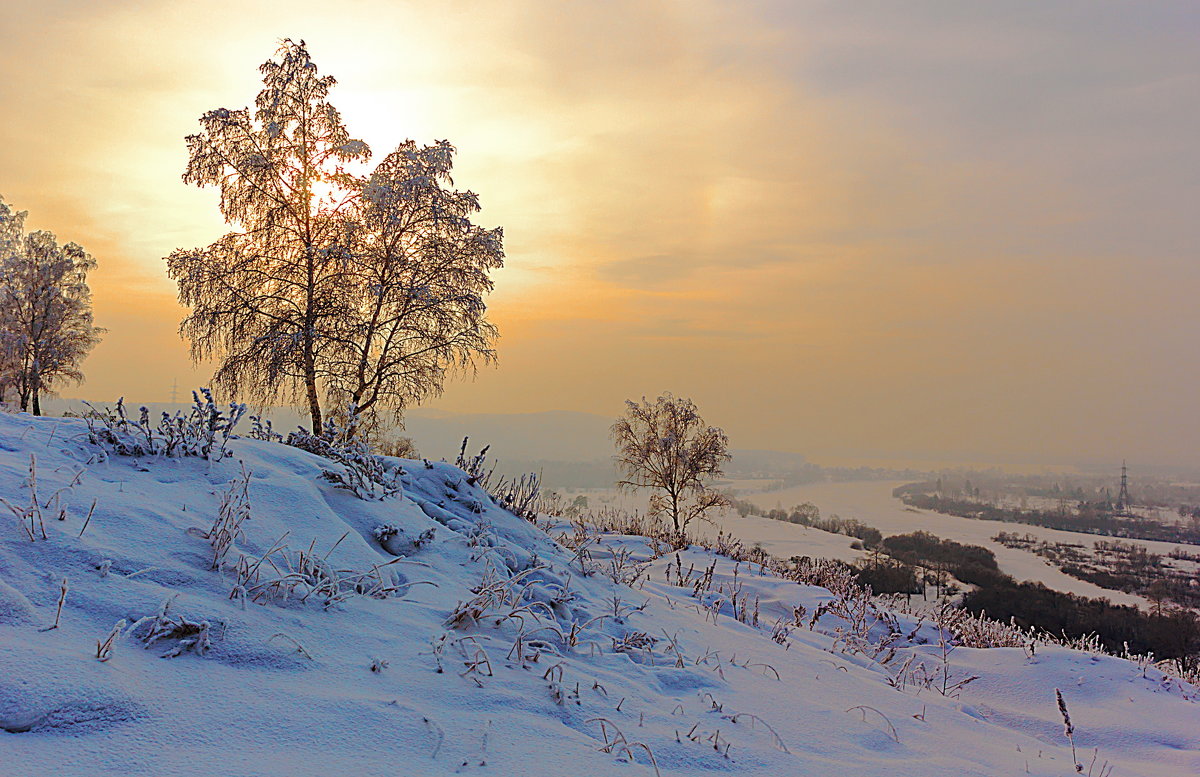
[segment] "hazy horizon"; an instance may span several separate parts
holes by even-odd
[[[352,3],[334,13],[319,3],[90,3],[62,0],[0,7],[0,197],[29,214],[29,225],[81,243],[100,263],[92,278],[97,323],[110,331],[83,367],[88,381],[62,395],[166,402],[172,388],[205,384],[210,369],[191,365],[176,329],[183,314],[161,259],[175,248],[207,245],[225,232],[214,192],[184,185],[185,141],[207,109],[250,105],[260,86],[258,69],[283,37],[304,38],[319,68],[340,81],[330,98],[379,157],[404,139],[448,139],[458,147],[455,183],[481,195],[481,224],[505,228],[507,261],[488,305],[501,332],[498,366],[452,384],[428,409],[492,415],[562,409],[615,418],[624,400],[669,391],[692,397],[738,448],[901,461],[915,453],[944,460],[1065,462],[1137,460],[1193,467],[1200,420],[1192,401],[1200,367],[1193,354],[1200,315],[1190,296],[1200,280],[1200,227],[1194,214],[1200,182],[1200,7],[1190,3],[611,3]]]
[[[472,453],[488,444],[491,458],[502,461],[504,471],[528,471],[535,462],[597,463],[611,461],[613,453],[609,431],[613,418],[582,411],[542,411],[515,413],[461,412],[439,408],[415,408],[406,416],[402,433],[413,441],[422,457],[453,460],[466,436]],[[748,455],[784,471],[799,460],[825,468],[865,468],[932,473],[957,470],[978,472],[998,470],[1017,475],[1063,473],[1111,475],[1116,480],[1123,460],[1082,454],[1074,457],[999,456],[967,451],[912,451],[896,453],[866,449],[815,449],[799,452],[741,446],[734,440],[731,449],[735,461],[725,469],[740,472]],[[1200,479],[1200,468],[1169,461],[1137,460],[1129,462],[1131,478],[1168,476]],[[306,423],[306,416],[299,408],[280,406],[264,408],[263,415],[272,421],[274,430],[284,434]],[[83,401],[97,408],[112,407],[116,400],[105,398],[53,397],[44,399],[45,411],[53,416],[66,410],[81,411]],[[127,409],[149,404],[151,412],[187,408],[186,402],[155,402],[132,395],[124,398]]]

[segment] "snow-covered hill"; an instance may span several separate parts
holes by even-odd
[[[545,521],[546,531],[502,509],[451,465],[403,461],[402,497],[364,501],[320,477],[332,462],[276,442],[236,439],[226,460],[99,457],[79,420],[0,415],[0,493],[14,509],[0,507],[0,775],[503,775],[1068,775],[1076,773],[1054,692],[1062,689],[1084,772],[1172,777],[1200,773],[1200,712],[1194,688],[1127,661],[1055,647],[976,649],[947,645],[939,630],[905,616],[853,611],[829,590],[796,584],[696,547],[656,558],[644,537],[587,535],[561,522]],[[44,529],[29,516],[31,457]],[[236,484],[248,472],[248,519]],[[214,570],[222,538],[235,538]]]

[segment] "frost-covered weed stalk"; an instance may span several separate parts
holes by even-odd
[[[197,457],[216,461],[230,455],[227,446],[236,426],[246,410],[246,405],[231,402],[226,413],[217,405],[210,390],[203,387],[193,394],[193,404],[187,413],[176,411],[173,415],[163,411],[157,424],[152,423],[148,409],[142,406],[136,419],[126,412],[123,397],[117,401],[115,410],[106,407],[101,411],[88,404],[89,410],[83,417],[88,427],[87,439],[108,453],[124,456],[143,457]]]
[[[58,521],[65,521],[69,513],[62,500],[63,494],[71,491],[78,485],[85,470],[80,468],[66,485],[58,489],[43,502],[38,495],[37,461],[36,455],[31,453],[25,485],[29,492],[29,505],[17,505],[0,496],[0,503],[6,507],[18,521],[30,541],[36,541],[39,537],[44,540],[48,538],[45,526],[45,511],[49,510]],[[95,501],[91,509],[95,509]],[[91,511],[87,515],[90,520]]]
[[[399,495],[401,491],[402,468],[388,463],[383,457],[373,454],[370,445],[357,434],[358,418],[356,409],[351,407],[346,414],[348,420],[344,423],[334,418],[327,419],[320,434],[314,435],[301,428],[290,434],[285,443],[340,464],[341,470],[324,470],[321,476],[336,487],[348,490],[363,500],[380,500]]]
[[[120,619],[113,627],[105,639],[101,640],[97,639],[96,652],[96,658],[101,662],[106,662],[111,659],[116,642],[122,635],[127,624],[126,619]]]
[[[36,456],[30,453],[30,461],[26,485],[30,493],[30,503],[26,506],[16,505],[1,496],[0,501],[12,514],[18,522],[30,541],[36,541],[39,536],[44,540],[48,538],[42,513],[42,508],[38,498],[37,489]]]
[[[164,601],[155,615],[140,619],[131,626],[126,633],[132,635],[139,631],[143,632],[140,636],[144,648],[148,649],[162,640],[173,640],[177,643],[163,654],[161,658],[174,658],[185,652],[191,652],[202,657],[211,649],[210,632],[210,625],[208,621],[191,621],[184,617],[171,614],[171,608],[176,596],[171,596]]]
[[[1064,735],[1070,743],[1072,754],[1072,761],[1076,773],[1084,774],[1084,766],[1078,759],[1074,735],[1075,729],[1065,700],[1060,690],[1056,688],[1055,693],[1056,703],[1064,724]],[[1086,773],[1088,777],[1110,777],[1115,767],[1106,760],[1100,764],[1096,764],[1099,757],[1098,750],[1094,749],[1092,758]],[[1099,771],[1096,770],[1099,765]]]
[[[229,483],[229,487],[222,497],[217,516],[208,532],[197,534],[211,543],[213,554],[210,569],[220,569],[236,541],[244,535],[243,523],[250,518],[249,486],[251,474],[242,464],[240,475]]]
[[[509,479],[502,477],[493,485],[495,462],[489,466],[487,458],[491,445],[484,446],[477,455],[471,456],[466,453],[469,437],[464,437],[455,465],[467,475],[467,482],[471,485],[476,485],[491,496],[494,503],[517,516],[532,522],[536,521],[541,501],[541,476],[537,473],[527,473],[517,478]]]

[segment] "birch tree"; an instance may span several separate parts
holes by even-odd
[[[41,416],[41,396],[63,381],[82,381],[81,363],[99,341],[104,330],[94,325],[87,275],[96,265],[94,259],[75,243],[60,245],[52,232],[40,231],[26,234],[23,230],[25,212],[16,213],[0,203],[0,350],[3,354],[4,382],[16,388],[21,408]]]
[[[669,516],[676,534],[682,533],[692,521],[705,516],[710,510],[730,504],[726,496],[709,488],[709,481],[722,475],[722,465],[730,459],[727,436],[720,428],[706,425],[692,400],[665,393],[652,402],[643,397],[642,402],[626,401],[626,413],[614,423],[611,430],[617,449],[616,462],[623,477],[617,484],[624,488],[650,488],[655,490],[650,503],[652,514]]]
[[[0,403],[5,401],[11,387],[16,386],[19,369],[19,362],[17,344],[10,329],[12,322],[9,309],[0,308]],[[11,257],[15,254],[24,231],[24,223],[27,213],[22,211],[15,211],[0,198],[0,267],[7,268]],[[6,278],[0,278],[0,295],[6,295],[8,284]]]
[[[252,109],[215,109],[201,116],[202,131],[187,138],[189,158],[183,179],[186,183],[220,188],[220,211],[234,230],[207,247],[174,252],[167,260],[169,276],[178,282],[180,302],[192,309],[180,326],[197,361],[214,357],[220,362],[213,381],[226,390],[268,403],[283,394],[290,399],[304,398],[315,434],[323,426],[319,386],[331,334],[347,317],[347,265],[340,213],[351,206],[345,164],[369,157],[368,145],[350,137],[337,110],[326,100],[335,78],[320,75],[303,42],[285,41],[276,59],[261,65],[264,86]]]
[[[276,60],[263,65],[265,89],[259,94],[254,111],[213,110],[202,117],[203,132],[188,138],[190,156],[184,181],[221,188],[221,213],[238,229],[206,248],[176,252],[167,258],[170,276],[178,282],[180,300],[192,310],[181,326],[196,359],[217,358],[216,384],[267,403],[282,394],[306,404],[315,434],[322,429],[323,399],[339,414],[365,414],[377,419],[384,409],[396,412],[440,392],[447,374],[494,360],[496,329],[487,319],[484,298],[492,289],[490,271],[503,265],[502,230],[477,227],[470,218],[481,207],[474,192],[454,190],[451,172],[455,148],[445,140],[426,147],[406,140],[367,176],[351,172],[371,158],[367,145],[351,137],[327,98],[335,79],[318,75],[304,44],[285,41]]]
[[[329,373],[329,390],[336,400],[366,414],[388,408],[397,411],[441,392],[447,370],[473,368],[477,362],[494,361],[496,329],[487,319],[484,296],[494,288],[489,272],[503,265],[502,229],[484,229],[472,223],[470,216],[481,208],[474,192],[452,190],[451,172],[455,149],[447,140],[421,148],[410,139],[385,158],[364,183],[352,220],[351,274],[356,285],[353,313],[340,333]]]

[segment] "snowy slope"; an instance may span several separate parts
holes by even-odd
[[[363,501],[319,478],[331,462],[277,443],[237,439],[226,461],[112,458],[97,463],[80,421],[0,415],[0,495],[16,506],[29,504],[28,466],[34,454],[41,502],[82,475],[60,498],[68,514],[45,510],[47,539],[30,540],[16,518],[0,507],[0,776],[35,775],[612,775],[936,775],[1072,775],[1071,756],[1053,696],[1056,687],[1066,696],[1085,770],[1094,747],[1119,776],[1200,774],[1200,713],[1195,690],[1125,661],[1056,648],[954,649],[944,664],[937,630],[900,616],[891,624],[906,634],[886,660],[847,648],[846,623],[829,613],[772,640],[772,626],[803,606],[807,618],[836,598],[826,590],[787,582],[696,548],[654,560],[634,588],[612,582],[650,554],[641,537],[600,537],[575,554],[532,525],[499,508],[450,465],[404,462],[404,496],[380,502]],[[237,558],[258,559],[281,539],[287,548],[270,556],[283,576],[306,555],[340,571],[342,602],[297,585],[290,598],[256,602],[231,599]],[[204,537],[242,463],[250,473],[251,515],[223,570],[211,570],[212,546]],[[168,599],[168,616],[207,625],[211,647],[201,656],[174,637],[143,645],[153,617]],[[952,683],[977,675],[955,698],[921,686],[912,669],[948,667]],[[721,592],[736,589],[759,606],[759,627],[737,621]],[[710,586],[697,597],[666,569],[704,570],[714,563]],[[129,624],[106,662],[97,660],[96,647],[122,618]],[[498,600],[474,621],[458,606],[482,595]],[[63,577],[69,586],[58,629],[53,625]],[[374,533],[386,523],[401,531],[382,545]],[[432,528],[433,539],[415,548],[411,541]],[[870,632],[879,637],[889,623],[875,619]]]

